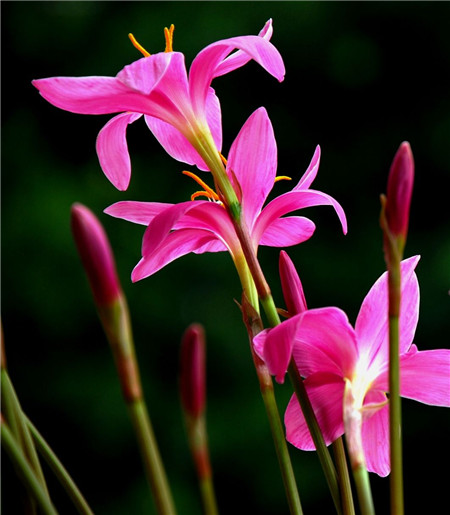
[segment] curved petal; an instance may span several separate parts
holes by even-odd
[[[323,435],[326,445],[328,445],[334,441],[344,433],[343,412],[343,405],[344,383],[343,379],[332,374],[319,372],[308,377],[304,382],[304,384],[316,416],[318,423]],[[293,395],[287,407],[284,418],[286,429],[286,437],[288,441],[296,447],[305,450],[315,450],[315,445],[313,441],[297,399],[295,395]]]
[[[195,165],[202,170],[208,170],[207,166],[202,158],[189,141],[179,130],[172,125],[158,118],[146,115],[145,119],[147,126],[168,154],[175,159],[190,165]],[[207,121],[217,148],[220,152],[222,143],[221,114],[219,101],[211,87],[206,104],[206,113]]]
[[[268,226],[262,235],[259,244],[262,245],[274,247],[286,247],[299,244],[309,239],[315,231],[315,224],[307,218],[303,217],[284,217],[275,220]]]
[[[387,404],[375,412],[369,417],[365,418],[362,425],[362,437],[364,453],[368,472],[374,472],[383,477],[387,476],[390,471],[390,448],[389,443],[390,439],[389,432],[389,406]],[[364,401],[375,404],[385,402],[385,396],[380,392],[369,392]]]
[[[270,224],[271,225],[275,220],[288,213],[307,207],[322,205],[329,205],[333,206],[340,220],[344,234],[347,232],[347,224],[345,214],[340,204],[327,194],[313,190],[293,190],[277,197],[268,204],[263,210],[257,220],[254,227],[253,234],[257,242]]]
[[[430,405],[439,406],[450,407],[450,349],[439,349],[423,351],[418,351],[416,346],[412,345],[410,349],[407,353],[400,356],[400,369],[401,371],[400,392],[402,396],[411,399]],[[388,391],[388,368],[386,365],[386,370],[379,376],[373,387]]]
[[[215,67],[213,78],[226,74],[244,65],[251,60],[250,56],[241,50],[236,51],[227,57]],[[272,19],[269,19],[266,23],[261,31],[259,32],[258,36],[263,38],[268,41],[271,39],[273,32]]]
[[[276,174],[277,158],[277,151],[275,138],[272,125],[265,109],[261,107],[254,112],[246,121],[232,145],[228,156],[227,169],[229,175],[233,173],[239,183],[242,195],[243,212],[250,230],[268,195],[273,186]]]
[[[308,167],[304,174],[299,181],[299,183],[293,188],[294,190],[303,189],[308,189],[311,184],[314,180],[317,175],[320,163],[321,150],[319,145],[317,145],[314,154]]]
[[[105,213],[111,216],[129,221],[138,224],[148,226],[155,216],[159,214],[166,209],[174,205],[172,204],[151,202],[129,201],[120,201],[108,207],[104,210]]]
[[[135,282],[150,276],[171,262],[191,252],[196,252],[216,237],[211,232],[194,229],[185,229],[170,233],[164,241],[164,245],[160,246],[152,255],[144,256],[134,269],[132,273],[132,281]]]
[[[268,368],[270,374],[276,376],[277,383],[283,383],[284,379],[292,354],[292,350],[296,333],[300,320],[301,314],[287,319],[277,326],[269,330],[260,332],[253,339],[253,344],[257,353],[264,361]]]
[[[278,51],[270,42],[259,36],[243,36],[223,40],[213,43],[202,50],[195,58],[192,63],[189,74],[190,94],[196,116],[202,116],[204,109],[208,89],[215,75],[216,69],[226,56],[236,49],[241,50],[252,59],[259,63],[265,70],[276,78],[281,82],[284,79],[285,69],[283,61]]]
[[[98,135],[96,142],[96,147],[97,153],[102,170],[113,185],[120,191],[125,191],[128,187],[131,175],[131,165],[126,138],[126,130],[128,125],[140,118],[141,114],[129,113],[122,113],[111,119],[101,130]]]
[[[293,356],[300,372],[305,377],[320,372],[332,373],[343,378],[352,377],[357,361],[357,345],[354,330],[350,324],[346,315],[342,310],[332,307],[308,310],[302,313],[302,317],[297,332],[293,352]]]
[[[366,296],[361,306],[355,325],[358,343],[358,348],[361,360],[365,360],[368,366],[378,367],[382,372],[388,360],[388,296],[387,273],[386,271],[375,283]],[[401,294],[402,301],[400,311],[400,354],[404,354],[411,345],[417,324],[419,307],[419,286],[414,270],[420,258],[418,255],[405,260],[401,264],[402,281]]]

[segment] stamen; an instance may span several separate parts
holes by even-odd
[[[275,177],[274,183],[275,182],[277,182],[283,180],[291,180],[293,179],[288,176],[279,176]]]
[[[141,52],[144,56],[145,57],[149,57],[151,54],[144,49],[137,41],[133,34],[129,32],[128,36],[132,43],[135,48]]]
[[[173,50],[173,38],[174,28],[175,30],[174,24],[171,24],[170,28],[165,27],[164,30],[164,34],[166,43],[165,52],[172,52]]]
[[[225,166],[227,165],[227,160],[219,151],[219,155],[222,161]]]
[[[216,201],[219,201],[220,199],[216,192],[211,188],[201,179],[198,176],[191,172],[187,171],[183,171],[182,173],[190,177],[195,181],[202,187],[204,188],[205,192],[197,192],[192,195],[200,196],[196,194],[199,193],[204,195],[206,192],[206,196]],[[192,198],[191,196],[191,200],[193,200]]]
[[[191,201],[192,201],[201,196],[203,196],[211,200],[215,201],[216,199],[213,197],[212,197],[210,193],[206,191],[197,191],[191,195]]]

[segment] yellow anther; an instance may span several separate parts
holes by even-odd
[[[275,182],[277,182],[283,180],[291,180],[293,179],[288,176],[279,176],[275,177],[274,183]]]
[[[132,43],[135,48],[141,52],[144,56],[145,57],[149,57],[151,54],[144,49],[137,41],[132,33],[129,33],[128,36]]]
[[[216,192],[211,188],[201,179],[193,173],[188,171],[183,171],[182,173],[190,177],[195,181],[202,187],[203,187],[205,191],[200,191],[195,193],[191,196],[191,200],[201,195],[216,201],[219,201],[220,199]]]
[[[173,36],[174,28],[175,30],[174,24],[171,24],[170,28],[165,27],[164,30],[164,34],[166,43],[165,52],[172,52],[173,50]]]

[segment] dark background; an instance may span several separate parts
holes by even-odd
[[[185,53],[187,65],[206,44],[231,36],[257,33],[269,17],[274,18],[274,42],[284,58],[287,71],[285,83],[279,83],[253,63],[212,83],[222,103],[225,153],[245,120],[258,106],[265,105],[273,123],[279,149],[279,173],[299,180],[318,143],[322,148],[321,170],[313,187],[333,195],[345,207],[350,233],[344,237],[332,208],[324,207],[305,211],[318,226],[312,240],[288,251],[299,269],[310,308],[334,304],[345,310],[353,322],[365,294],[384,269],[379,223],[379,193],[384,192],[390,163],[401,141],[409,140],[415,157],[416,177],[406,255],[422,254],[417,271],[421,288],[421,312],[415,340],[420,350],[449,347],[450,240],[449,236],[450,120],[449,78],[450,60],[450,4],[439,2],[2,2],[2,319],[10,374],[24,408],[71,472],[97,514],[154,513],[110,355],[69,230],[70,204],[82,201],[100,217],[110,237],[131,311],[147,402],[180,514],[200,513],[200,501],[185,438],[177,388],[179,342],[182,332],[193,321],[204,323],[208,338],[208,427],[217,494],[222,513],[287,514],[282,484],[241,318],[233,299],[240,296],[239,283],[228,254],[187,255],[150,278],[133,285],[128,277],[139,258],[143,228],[101,214],[105,206],[127,199],[175,202],[187,200],[195,187],[181,172],[185,166],[169,158],[140,120],[127,131],[134,174],[128,192],[117,192],[100,171],[95,151],[95,136],[110,116],[83,116],[60,111],[43,100],[30,83],[32,79],[60,75],[115,75],[123,66],[141,57],[126,37],[130,31],[151,54],[164,49],[163,27],[175,23],[174,49]],[[448,411],[409,401],[403,402],[404,428],[406,512],[439,512],[448,502]],[[290,447],[305,513],[332,513],[332,506],[315,453],[302,452]],[[19,513],[15,477],[7,458],[2,459],[2,502],[5,515]],[[283,306],[277,275],[278,249],[260,248],[260,258],[278,305]],[[389,480],[370,475],[378,513],[388,512]],[[60,513],[74,513],[57,483],[49,482]],[[275,387],[281,414],[290,396],[289,384]],[[289,183],[279,183],[277,193],[290,189]]]

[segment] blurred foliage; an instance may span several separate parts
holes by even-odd
[[[164,49],[163,27],[175,23],[174,48],[185,53],[188,65],[199,50],[217,39],[258,32],[268,18],[274,18],[273,42],[283,55],[288,73],[281,85],[253,63],[213,82],[222,103],[225,153],[248,115],[263,104],[272,118],[279,149],[279,172],[298,180],[318,143],[322,148],[322,165],[314,187],[332,195],[342,203],[349,220],[349,234],[344,238],[333,210],[325,207],[306,211],[318,227],[312,240],[289,251],[300,272],[310,308],[337,304],[354,320],[365,293],[384,269],[379,224],[379,194],[384,191],[391,159],[402,140],[410,141],[416,161],[416,178],[407,255],[422,254],[418,272],[422,295],[421,312],[416,341],[420,349],[449,347],[450,240],[449,236],[450,108],[448,71],[450,67],[450,4],[441,2],[2,2],[2,317],[10,373],[24,408],[71,472],[97,514],[154,513],[112,362],[69,231],[69,208],[74,201],[85,203],[100,217],[110,237],[133,318],[136,343],[148,405],[180,514],[200,513],[200,501],[184,434],[177,389],[179,340],[186,326],[195,320],[205,325],[208,338],[208,423],[218,499],[224,513],[286,514],[283,490],[241,318],[233,299],[240,299],[239,282],[227,254],[186,256],[140,284],[130,284],[130,272],[140,257],[142,228],[101,214],[106,205],[125,199],[177,202],[189,199],[194,184],[181,174],[184,165],[168,158],[141,121],[127,130],[134,175],[127,193],[117,192],[102,175],[95,153],[95,137],[109,116],[82,116],[60,111],[44,101],[30,83],[32,79],[60,75],[115,75],[123,66],[140,57],[127,39],[129,31],[152,53]],[[442,450],[449,432],[447,411],[404,401],[404,421],[406,508],[432,513],[447,503],[447,481],[440,471]],[[331,512],[332,507],[316,456],[290,448],[305,512]],[[2,501],[5,515],[17,512],[17,482],[7,459],[2,462]],[[278,250],[260,248],[261,261],[278,304],[283,306],[277,276]],[[379,513],[387,512],[388,481],[371,476]],[[73,513],[58,485],[50,483],[60,513]],[[290,396],[289,384],[276,387],[281,413]],[[289,189],[289,184],[278,183],[276,193]]]

